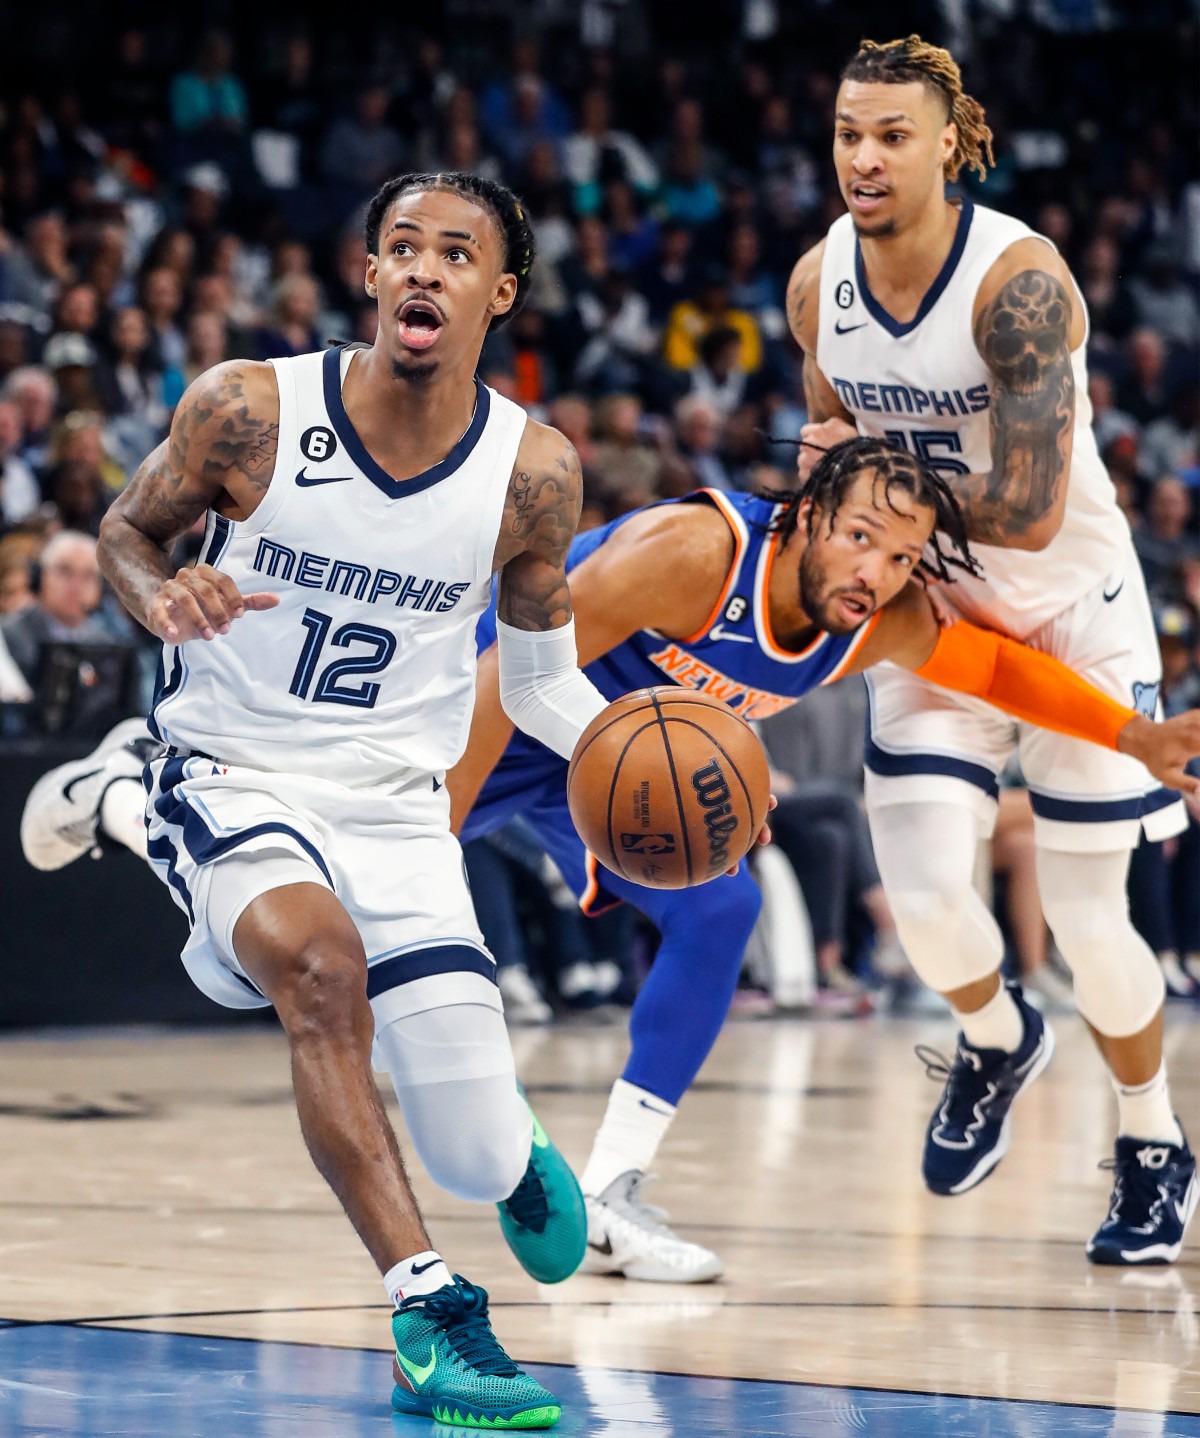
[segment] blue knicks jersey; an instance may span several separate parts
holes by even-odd
[[[716,696],[746,720],[765,719],[785,709],[809,691],[844,674],[875,624],[875,615],[849,635],[838,636],[822,631],[800,652],[784,649],[771,633],[768,583],[781,540],[768,529],[781,506],[753,495],[724,493],[705,489],[666,504],[712,504],[726,519],[734,541],[734,556],[719,597],[701,630],[683,639],[669,639],[650,629],[639,631],[585,668],[586,675],[609,701],[637,689],[671,683]],[[605,526],[579,535],[570,548],[567,565],[568,573],[603,546],[632,515],[625,515]],[[481,650],[495,641],[495,603],[479,622],[478,641]]]

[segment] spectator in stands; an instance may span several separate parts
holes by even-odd
[[[73,281],[76,272],[69,258],[66,224],[58,211],[46,211],[30,220],[25,228],[23,245],[8,260],[8,298],[11,302],[29,307],[33,312],[49,313],[59,292]]]
[[[166,267],[157,267],[146,273],[141,285],[141,305],[147,316],[158,351],[159,362],[166,368],[181,368],[184,362],[185,342],[179,323],[183,300],[183,285],[176,270]]]
[[[112,498],[111,492],[107,490],[100,470],[92,460],[75,458],[60,462],[47,476],[46,492],[64,529],[98,537],[100,524]]]
[[[687,463],[698,485],[724,491],[734,489],[733,479],[720,453],[722,414],[711,399],[701,394],[692,394],[680,400],[675,411],[675,433],[680,454]]]
[[[614,264],[630,272],[636,271],[652,261],[657,252],[659,228],[656,220],[645,213],[645,207],[632,185],[626,179],[613,179],[604,187],[602,214],[609,232],[609,247]]]
[[[34,473],[20,455],[23,428],[21,409],[11,401],[0,401],[0,528],[5,528],[21,521],[36,509],[40,501],[40,490]]]
[[[321,339],[315,328],[315,322],[320,309],[320,294],[315,280],[306,275],[290,275],[278,282],[273,294],[271,308],[271,323],[258,334],[258,359],[293,356],[322,349]]]
[[[683,301],[675,306],[669,316],[664,334],[663,353],[667,365],[678,371],[691,371],[699,361],[699,345],[704,335],[717,328],[731,328],[739,335],[738,369],[745,373],[757,372],[763,362],[763,347],[761,333],[752,315],[731,305],[727,276],[721,268],[709,266],[696,299]]]
[[[1137,436],[1138,424],[1132,417],[1116,407],[1114,385],[1110,376],[1102,370],[1092,369],[1089,374],[1088,392],[1093,412],[1093,427],[1098,447],[1102,452],[1117,438],[1123,436]]]
[[[63,418],[56,426],[47,453],[49,467],[71,460],[83,460],[99,471],[107,488],[115,494],[124,487],[128,474],[110,453],[101,415],[86,411],[74,411]]]
[[[184,383],[190,385],[199,375],[231,356],[228,346],[228,330],[224,317],[215,311],[193,313],[188,320],[187,335],[187,347],[183,370]]]
[[[547,140],[557,144],[565,140],[571,129],[570,113],[555,88],[544,80],[539,71],[539,58],[536,44],[527,37],[514,42],[508,65],[483,86],[479,103],[480,124],[491,148],[510,162],[520,162],[538,140]]]
[[[1106,337],[1109,343],[1124,340],[1137,320],[1132,299],[1120,276],[1121,263],[1119,246],[1110,238],[1099,236],[1093,240],[1084,253],[1080,276],[1081,286],[1088,308],[1094,343],[1096,336]]]
[[[738,366],[743,338],[732,326],[719,326],[705,334],[699,344],[698,363],[687,373],[688,395],[703,399],[724,421],[740,406],[747,394],[747,374]]]
[[[1137,324],[1153,331],[1169,344],[1194,347],[1200,337],[1200,309],[1189,287],[1180,279],[1172,246],[1168,244],[1158,244],[1145,255],[1143,275],[1132,278],[1129,287]]]
[[[99,410],[101,405],[97,389],[95,368],[97,357],[94,345],[82,333],[64,332],[52,336],[43,353],[43,362],[53,375],[57,388],[59,412],[64,413],[80,410]]]
[[[105,412],[111,416],[130,416],[143,426],[149,441],[146,452],[162,437],[169,416],[163,399],[163,371],[155,356],[149,323],[143,310],[134,305],[117,310],[109,324],[106,351],[101,354],[97,367],[97,387]]]
[[[1191,510],[1191,498],[1185,485],[1176,477],[1168,476],[1156,481],[1151,491],[1146,522],[1133,537],[1152,599],[1182,598],[1184,579],[1184,564],[1200,559],[1200,543],[1186,531]]]
[[[22,436],[19,442],[18,455],[36,475],[44,466],[57,402],[57,387],[49,371],[40,366],[25,366],[11,373],[0,391],[0,396],[16,405],[20,413]]]
[[[575,446],[585,475],[595,463],[595,446],[592,436],[592,414],[591,407],[586,399],[576,394],[567,393],[559,395],[551,401],[547,416],[547,423],[558,430]]]
[[[76,334],[90,338],[97,332],[100,319],[100,307],[96,290],[88,283],[73,283],[63,289],[54,308],[53,323],[55,332]]]
[[[28,346],[28,331],[24,325],[14,320],[0,320],[0,385],[11,373],[27,364],[29,359]],[[0,252],[0,293],[3,293],[2,265],[4,256]]]
[[[0,618],[18,613],[36,602],[30,583],[30,563],[27,556],[22,550],[8,547],[14,535],[0,540]]]
[[[377,84],[364,88],[357,96],[353,112],[335,121],[329,131],[321,150],[321,166],[326,179],[369,194],[385,179],[403,168],[404,143],[400,135],[387,121],[391,97],[386,86]]]
[[[613,265],[595,289],[584,289],[576,298],[575,308],[577,357],[574,368],[574,384],[585,392],[597,395],[627,390],[643,390],[649,358],[657,347],[658,334],[650,322],[647,302],[634,288],[632,276],[624,266]]]
[[[0,631],[12,657],[28,683],[36,683],[41,647],[49,641],[109,642],[113,634],[99,614],[103,586],[96,556],[96,542],[92,535],[63,530],[50,539],[42,553],[36,603],[0,620]]]
[[[1166,370],[1166,351],[1161,337],[1152,329],[1140,328],[1131,334],[1127,345],[1129,372],[1118,388],[1118,404],[1141,425],[1146,424],[1167,408],[1169,395]]]
[[[658,175],[654,162],[634,137],[626,131],[613,128],[609,97],[603,89],[594,86],[584,92],[580,99],[578,128],[563,144],[563,173],[574,190],[575,209],[582,214],[598,210],[605,188],[615,182],[623,182],[635,193],[649,196],[658,186]]]
[[[249,119],[246,94],[240,80],[232,73],[233,51],[232,41],[224,31],[213,29],[202,39],[193,68],[175,76],[170,85],[170,113],[172,125],[180,133],[224,137],[240,135]]]
[[[655,449],[642,443],[641,425],[643,411],[641,401],[632,394],[613,394],[600,401],[595,410],[597,440],[590,477],[600,498],[620,512],[636,507],[656,497],[662,468],[660,455]]]
[[[1142,433],[1139,454],[1140,472],[1151,481],[1165,474],[1179,474],[1200,462],[1200,385],[1195,380],[1177,385],[1168,413],[1150,422]]]

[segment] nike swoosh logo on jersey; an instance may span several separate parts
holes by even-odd
[[[78,775],[62,787],[62,794],[65,800],[70,801],[71,795],[71,791],[80,783],[87,779],[92,777],[101,772],[100,768],[97,768]]]
[[[398,1352],[396,1356],[399,1363],[416,1387],[420,1388],[433,1372],[436,1366],[436,1348],[431,1345],[430,1358],[427,1364],[419,1365],[413,1362]]]
[[[298,487],[314,487],[320,485],[343,482],[349,482],[354,476],[307,476],[305,467],[295,476],[295,482]]]
[[[869,322],[862,322],[855,325],[843,327],[839,322],[835,321],[834,329],[837,335],[843,335],[864,327]]]
[[[714,641],[728,640],[733,642],[754,643],[754,638],[750,635],[744,635],[729,631],[719,622],[709,631],[708,638]]]
[[[1106,591],[1102,593],[1105,602],[1112,602],[1119,595],[1123,588],[1125,582],[1123,578],[1115,590],[1111,594]]]

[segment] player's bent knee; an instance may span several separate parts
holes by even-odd
[[[307,1036],[369,1033],[372,1022],[366,991],[366,966],[364,957],[339,937],[318,935],[310,938],[278,967],[270,996],[288,1033]]]
[[[398,1092],[413,1145],[431,1177],[442,1189],[467,1201],[500,1202],[517,1188],[528,1165],[532,1127],[528,1109],[510,1075],[498,1075],[487,1078],[417,1085]]]

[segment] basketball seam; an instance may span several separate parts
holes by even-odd
[[[664,749],[675,795],[681,836],[683,844],[687,875],[687,886],[691,887],[693,879],[693,869],[687,819],[680,790],[674,759],[666,729],[666,721],[655,692],[650,689],[649,694],[657,715]]]
[[[610,719],[589,738],[586,744],[579,748],[573,753],[569,764],[568,781],[576,764],[590,748],[609,728],[627,718],[635,716],[644,709],[653,707],[649,701],[639,707],[624,711]],[[612,703],[620,702],[632,696],[627,695]],[[653,691],[646,690],[640,692],[649,693]],[[639,691],[630,691],[634,693]]]
[[[606,808],[606,833],[609,851],[615,872],[632,882],[636,882],[625,870],[613,840],[613,824],[612,820],[614,797],[620,777],[622,767],[629,749],[641,734],[654,726],[655,721],[651,720],[642,725],[629,736],[615,762]],[[635,715],[641,710],[634,710]],[[619,716],[625,718],[630,716]]]

